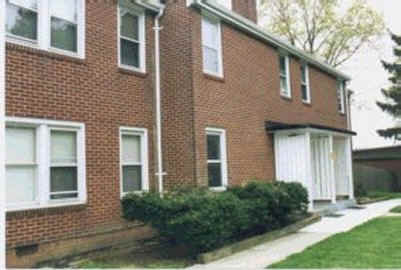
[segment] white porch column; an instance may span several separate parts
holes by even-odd
[[[5,263],[6,230],[5,207],[5,195],[6,197],[5,188],[6,188],[5,181],[5,117],[5,0],[0,0],[0,269],[5,269],[6,264]]]
[[[353,173],[353,169],[352,150],[352,138],[350,137],[349,136],[346,140],[346,148],[345,152],[347,156],[347,178],[349,182],[349,189],[348,187],[349,195],[349,199],[352,200],[355,198],[354,195],[354,188]]]
[[[305,136],[305,148],[306,146],[305,153],[306,157],[305,158],[306,170],[305,177],[306,175],[305,180],[307,184],[308,193],[309,197],[309,205],[308,210],[309,212],[313,211],[314,207],[314,184],[312,168],[312,163],[311,142],[311,133],[307,132]]]
[[[333,204],[336,203],[336,190],[335,167],[334,144],[334,140],[333,135],[329,135],[329,146],[330,158],[329,162],[330,166],[329,170],[330,178],[331,192],[332,198],[332,202]]]

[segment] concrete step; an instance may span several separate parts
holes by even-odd
[[[319,203],[315,204],[315,207],[313,212],[318,214],[322,216],[328,216],[332,215],[334,216],[336,212],[349,208],[356,207],[357,205],[355,200],[344,200],[340,201],[337,201],[335,204],[331,203]]]

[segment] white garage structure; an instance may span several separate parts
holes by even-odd
[[[354,195],[352,165],[352,154],[351,137],[357,133],[351,131],[311,124],[287,124],[275,122],[267,122],[266,126],[269,133],[273,133],[274,141],[276,176],[277,180],[289,182],[301,182],[308,190],[310,203],[309,210],[318,210],[323,207],[332,207],[338,205],[349,205],[354,203]]]

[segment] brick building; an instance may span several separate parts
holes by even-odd
[[[156,2],[141,0],[95,1],[6,0],[6,161],[7,201],[7,258],[9,266],[31,266],[38,262],[88,251],[101,247],[150,237],[154,232],[140,224],[127,223],[121,218],[120,199],[127,192],[167,189],[178,186],[208,186],[212,189],[223,190],[228,186],[244,184],[253,179],[300,181],[310,190],[311,202],[324,200],[335,203],[339,195],[353,200],[350,148],[350,135],[347,123],[347,102],[344,86],[349,77],[322,62],[263,31],[257,24],[256,0],[218,0],[180,0]],[[161,133],[157,133],[159,116]],[[164,29],[154,28],[158,22]],[[157,34],[160,30],[160,44]]]

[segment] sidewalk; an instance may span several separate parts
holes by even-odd
[[[386,214],[391,209],[396,206],[401,205],[401,198],[393,200],[375,203],[367,206],[364,210],[350,209],[344,210],[336,213],[343,215],[342,217],[325,217],[319,222],[311,225],[303,229],[296,233],[279,239],[250,249],[219,260],[206,265],[195,265],[187,269],[228,269],[232,268],[245,269],[263,269],[272,264],[278,262],[295,253],[299,253],[306,248],[331,236],[338,233],[348,231],[355,227],[372,219]]]

